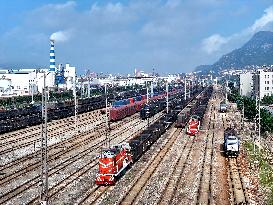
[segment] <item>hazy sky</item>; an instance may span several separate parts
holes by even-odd
[[[155,0],[107,1],[99,0],[95,1],[87,0],[70,1],[56,0],[0,0],[0,66],[10,66],[14,68],[31,67],[49,67],[49,38],[54,33],[57,63],[69,63],[77,68],[77,73],[82,73],[89,69],[95,72],[122,73],[132,73],[135,68],[150,72],[154,69],[161,73],[189,72],[201,64],[212,64],[222,55],[240,46],[252,37],[254,33],[261,30],[268,30],[273,31],[273,5],[272,0],[167,0]]]

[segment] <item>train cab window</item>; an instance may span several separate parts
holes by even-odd
[[[228,142],[228,145],[233,145],[237,144],[237,141],[233,142]]]
[[[101,158],[113,158],[115,155],[115,153],[111,150],[104,150],[101,155]]]

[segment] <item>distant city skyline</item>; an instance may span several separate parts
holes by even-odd
[[[2,20],[0,28],[0,67],[20,68],[43,67],[49,67],[50,38],[55,39],[56,63],[69,63],[77,68],[77,74],[82,74],[88,70],[99,73],[134,73],[135,67],[148,73],[157,72],[162,74],[190,72],[197,66],[203,64],[211,64],[224,54],[241,46],[252,37],[254,33],[263,30],[273,31],[273,5],[272,0],[255,0],[251,1],[243,0],[234,1],[226,0],[198,0],[192,1],[164,0],[147,1],[143,0],[135,1],[116,1],[93,1],[83,0],[79,1],[49,0],[38,1],[24,0],[14,0],[10,1],[0,0],[0,16]]]

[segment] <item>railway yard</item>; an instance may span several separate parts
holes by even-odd
[[[257,204],[257,187],[250,173],[247,157],[243,147],[238,158],[225,158],[223,151],[224,130],[231,126],[237,128],[240,123],[240,114],[236,109],[232,109],[225,113],[219,113],[220,102],[225,98],[220,86],[214,86],[213,92],[208,104],[201,126],[200,132],[195,136],[187,135],[184,128],[177,128],[174,123],[166,131],[117,181],[114,186],[99,186],[94,183],[98,172],[98,156],[102,147],[107,147],[109,143],[113,145],[121,143],[133,138],[147,127],[147,120],[141,120],[138,112],[119,121],[111,122],[110,133],[106,134],[105,123],[105,114],[102,114],[100,109],[78,115],[77,132],[75,132],[74,117],[69,117],[48,123],[48,198],[49,204],[176,204]],[[41,130],[39,125],[34,126],[0,135],[0,204],[40,204],[40,176],[41,172],[40,149]],[[165,114],[161,111],[149,119],[149,123],[152,124]]]

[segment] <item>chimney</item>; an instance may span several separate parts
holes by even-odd
[[[55,72],[55,53],[54,44],[54,40],[50,39],[50,64],[49,71],[54,72]]]

